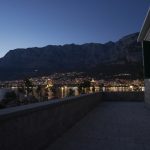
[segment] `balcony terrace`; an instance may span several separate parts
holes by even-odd
[[[80,121],[72,128],[45,150],[101,150],[99,149],[106,150],[150,150],[150,118],[150,111],[145,106],[144,102],[107,102],[105,101],[98,105],[98,107],[92,111],[84,118]]]
[[[105,93],[101,92],[99,93],[91,94],[50,101],[26,105],[18,107],[11,108],[0,110],[0,149],[5,150],[44,150],[48,150],[61,149],[65,150],[84,149],[106,149],[111,148],[116,150],[118,145],[118,150],[127,148],[134,149],[138,148],[142,150],[150,146],[148,143],[150,138],[150,132],[149,127],[150,123],[149,119],[150,115],[150,110],[145,108],[144,97],[144,92],[107,92]]]

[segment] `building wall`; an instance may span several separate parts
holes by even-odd
[[[143,41],[143,49],[144,59],[143,57],[144,61],[143,59],[144,63],[144,75],[145,79],[150,79],[150,57],[149,59],[150,55],[150,41]]]
[[[144,63],[144,76],[145,90],[145,102],[146,104],[150,104],[150,57],[149,59],[150,55],[150,41],[143,41],[143,49],[144,59],[143,57],[144,61],[143,59]]]
[[[150,79],[146,79],[144,80],[145,84],[145,102],[146,104],[150,104]]]

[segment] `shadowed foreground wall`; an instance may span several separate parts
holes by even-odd
[[[95,107],[103,100],[121,100],[119,101],[126,100],[144,100],[144,93],[129,92],[123,93],[117,92],[119,93],[98,93],[67,98],[61,100],[57,100],[40,103],[32,104],[8,109],[0,110],[0,150],[42,150],[51,143],[58,137],[64,133],[68,129],[72,126],[79,120],[86,115],[89,111]]]
[[[49,144],[74,124],[80,119],[89,111],[96,106],[99,102],[101,98],[101,94],[96,93],[98,94],[93,94],[80,96],[76,97],[68,98],[62,100],[58,100],[41,103],[34,104],[23,106],[16,108],[5,109],[0,111],[0,150],[37,150],[42,149]]]
[[[103,95],[102,100],[105,101],[144,101],[144,92],[104,92]]]
[[[145,103],[149,105],[147,106],[150,107],[150,79],[146,79],[144,80],[145,84]]]

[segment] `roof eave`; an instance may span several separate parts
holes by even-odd
[[[150,7],[149,9],[146,16],[143,24],[139,35],[137,40],[138,42],[142,42],[143,40],[147,40],[148,34],[150,34]]]

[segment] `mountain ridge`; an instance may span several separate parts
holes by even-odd
[[[142,51],[141,44],[136,41],[139,33],[135,33],[126,36],[115,42],[110,41],[104,44],[98,43],[93,43],[77,44],[53,45],[48,45],[44,47],[36,47],[28,48],[24,49],[20,48],[14,50],[10,50],[4,57],[0,58],[0,80],[6,80],[21,79],[27,76],[35,76],[49,74],[56,72],[60,72],[81,71],[90,72],[100,70],[98,71],[105,74],[109,73],[109,67],[116,65],[127,66],[131,66],[133,65],[138,72],[138,65],[141,72],[142,56]],[[107,71],[101,71],[103,66],[108,67]],[[126,73],[133,73],[127,69]],[[35,75],[34,70],[38,70]],[[116,72],[120,71],[116,68]],[[125,72],[121,69],[120,72],[121,72]],[[9,75],[11,71],[11,76]],[[98,67],[101,66],[101,69]]]

